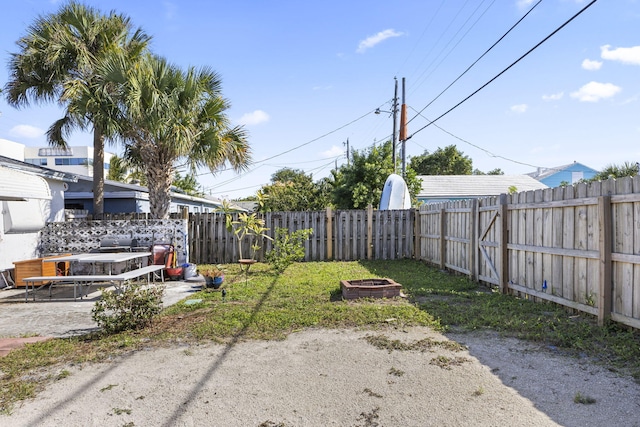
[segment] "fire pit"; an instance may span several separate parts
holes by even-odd
[[[355,299],[364,297],[379,298],[392,298],[400,295],[401,284],[397,283],[391,279],[385,278],[370,278],[372,279],[350,280],[341,280],[342,297],[346,299]]]

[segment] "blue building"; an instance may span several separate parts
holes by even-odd
[[[548,186],[548,187],[553,188],[560,186],[563,183],[574,184],[582,180],[587,180],[593,178],[598,172],[598,171],[575,161],[574,163],[567,165],[550,168],[540,168],[535,172],[527,174]]]

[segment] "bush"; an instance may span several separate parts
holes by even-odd
[[[281,272],[294,262],[303,260],[305,255],[304,245],[304,241],[308,239],[313,233],[313,229],[303,229],[290,233],[284,228],[277,228],[273,246],[273,249],[266,254],[266,260],[277,272]]]
[[[92,311],[92,318],[104,332],[110,334],[132,329],[138,329],[146,326],[151,323],[154,316],[160,313],[162,306],[163,287],[150,287],[144,288],[138,285],[130,285],[121,290],[103,291],[101,299],[97,301]]]

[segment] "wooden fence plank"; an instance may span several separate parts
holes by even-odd
[[[602,326],[611,315],[612,301],[612,276],[611,253],[612,243],[611,216],[611,199],[609,195],[599,197],[598,209],[599,223],[599,241],[600,261],[598,303],[597,301],[598,313],[598,323]]]

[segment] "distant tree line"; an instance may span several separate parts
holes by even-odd
[[[389,175],[398,170],[393,164],[391,141],[361,150],[353,150],[350,154],[350,162],[332,170],[329,176],[314,182],[312,174],[307,175],[301,170],[289,168],[280,169],[272,175],[270,183],[262,186],[257,195],[243,200],[261,200],[260,211],[295,211],[320,210],[330,206],[337,209],[362,209],[369,205],[378,206],[385,182]],[[417,175],[482,175],[486,173],[472,169],[472,160],[457,149],[454,144],[443,149],[439,148],[432,153],[425,151],[422,155],[411,157],[404,178],[409,190],[413,205],[417,205],[417,196],[421,189],[421,182]],[[500,175],[504,173],[498,168],[486,174]]]

